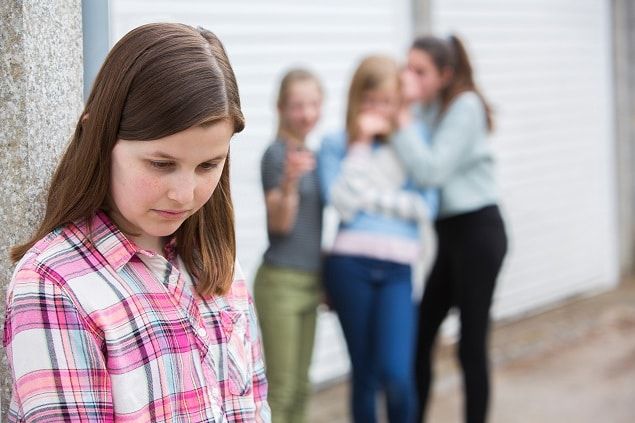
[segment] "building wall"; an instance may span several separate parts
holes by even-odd
[[[618,280],[618,265],[616,215],[615,151],[611,11],[610,1],[602,0],[432,0],[430,19],[433,31],[444,36],[454,31],[464,37],[473,59],[478,79],[495,110],[497,128],[492,140],[498,155],[503,209],[512,246],[497,291],[494,313],[497,317],[513,316],[548,305],[573,295],[601,290],[615,285]]]
[[[247,124],[246,130],[232,141],[232,176],[236,209],[239,256],[250,278],[254,274],[266,244],[265,215],[258,171],[260,156],[273,136],[275,125],[274,101],[278,79],[286,67],[297,65],[308,66],[321,76],[327,92],[322,123],[315,134],[341,127],[348,81],[358,59],[370,52],[386,52],[402,58],[414,32],[430,27],[441,35],[453,30],[463,35],[472,54],[479,81],[496,110],[497,129],[492,139],[498,156],[503,208],[511,243],[496,295],[494,314],[497,318],[516,316],[554,304],[567,297],[613,287],[618,280],[614,148],[610,3],[606,0],[418,0],[327,1],[319,2],[281,0],[265,3],[253,0],[208,2],[200,0],[178,2],[141,0],[111,0],[111,45],[134,26],[153,21],[178,21],[207,27],[217,33],[224,42],[238,78]],[[312,378],[319,383],[341,375],[348,369],[346,353],[334,314],[321,312]],[[428,17],[413,15],[412,10],[429,12]],[[320,142],[317,136],[310,141],[314,147]],[[453,333],[452,319],[446,330]]]
[[[132,28],[147,22],[174,21],[203,26],[215,32],[224,43],[238,80],[247,126],[232,142],[232,186],[236,212],[239,258],[250,279],[254,275],[267,243],[264,201],[260,182],[259,163],[263,151],[271,141],[276,127],[275,103],[277,84],[284,70],[292,66],[305,66],[315,71],[323,81],[326,93],[323,121],[310,144],[316,147],[319,143],[319,134],[342,126],[347,86],[355,66],[364,55],[379,52],[397,56],[404,51],[410,39],[408,0],[351,0],[301,1],[287,0],[267,1],[249,0],[235,1],[219,0],[215,1],[191,0],[177,2],[162,0],[111,0],[111,45]],[[338,323],[333,313],[322,312],[319,321],[312,377],[317,383],[342,375],[348,368],[346,351],[340,335]]]

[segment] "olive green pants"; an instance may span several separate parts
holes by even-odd
[[[254,297],[259,321],[261,329],[269,388],[268,401],[271,408],[273,423],[301,423],[305,421],[305,412],[310,390],[308,373],[314,345],[317,309],[320,299],[320,281],[317,273],[297,271],[289,268],[272,266],[263,264],[258,271],[254,285]]]

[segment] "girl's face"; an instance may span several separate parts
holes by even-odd
[[[365,113],[374,114],[391,122],[395,121],[399,110],[400,102],[400,96],[397,84],[391,82],[383,85],[382,87],[366,91],[362,95],[360,106],[360,113],[364,114]]]
[[[162,238],[173,234],[186,219],[202,207],[210,198],[220,179],[228,152],[230,139],[233,134],[233,127],[229,121],[222,121],[206,127],[197,126],[160,139],[149,141],[136,141],[118,140],[112,152],[110,192],[113,210],[112,219],[127,232],[137,235],[132,237],[139,247],[162,253]]]
[[[289,88],[284,104],[280,106],[279,111],[282,127],[292,135],[300,140],[304,140],[308,134],[312,131],[319,120],[321,116],[322,94],[318,85],[314,80],[301,80],[292,83]]]
[[[419,49],[410,49],[408,56],[408,70],[414,74],[418,81],[419,89],[419,96],[418,100],[424,103],[430,103],[436,100],[444,87],[446,86],[450,76],[451,71],[448,70],[442,71],[437,67],[432,58],[427,52]]]

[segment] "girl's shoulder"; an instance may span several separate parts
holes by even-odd
[[[336,131],[330,132],[323,136],[319,147],[318,158],[318,165],[321,169],[327,163],[332,164],[340,162],[346,156],[347,148],[347,135],[345,130],[340,130]]]
[[[322,138],[320,146],[320,149],[331,148],[343,149],[345,150],[347,142],[347,132],[343,129],[332,131],[326,133]]]
[[[286,145],[280,140],[276,139],[268,145],[263,154],[262,159],[263,163],[283,162],[286,150]]]
[[[91,284],[96,290],[94,275],[106,268],[117,270],[123,266],[133,255],[133,249],[130,243],[119,231],[104,212],[99,211],[91,218],[81,219],[75,222],[66,224],[56,228],[30,248],[18,263],[11,283],[15,285],[22,283],[32,283],[36,279],[48,284],[52,283],[66,290],[75,291],[70,287]]]
[[[46,285],[51,283],[60,286],[64,285],[68,278],[75,273],[81,273],[86,269],[79,269],[76,265],[84,253],[81,248],[86,244],[85,239],[80,239],[71,228],[72,223],[55,229],[41,239],[29,249],[16,265],[10,282],[9,282],[7,299],[9,300],[12,293],[17,291],[23,293],[30,291],[46,289]]]
[[[37,268],[41,270],[45,268],[51,269],[56,267],[55,263],[59,263],[60,258],[67,257],[76,253],[75,244],[82,242],[70,242],[73,238],[70,224],[55,229],[34,244],[17,263],[15,269],[15,273],[24,269]]]
[[[481,113],[485,113],[483,101],[479,95],[474,91],[469,90],[461,93],[456,96],[451,102],[446,113],[447,114],[454,112],[455,113],[464,112]]]

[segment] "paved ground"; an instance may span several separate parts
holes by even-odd
[[[494,388],[490,423],[635,423],[635,280],[624,283],[616,290],[589,298],[572,301],[559,308],[514,322],[502,323],[495,328],[492,339],[492,356],[494,371]],[[454,345],[442,345],[438,353],[437,378],[429,421],[433,423],[461,423],[461,410],[460,379],[453,357]],[[348,423],[348,384],[344,382],[316,392],[312,400],[309,421],[315,423]]]

